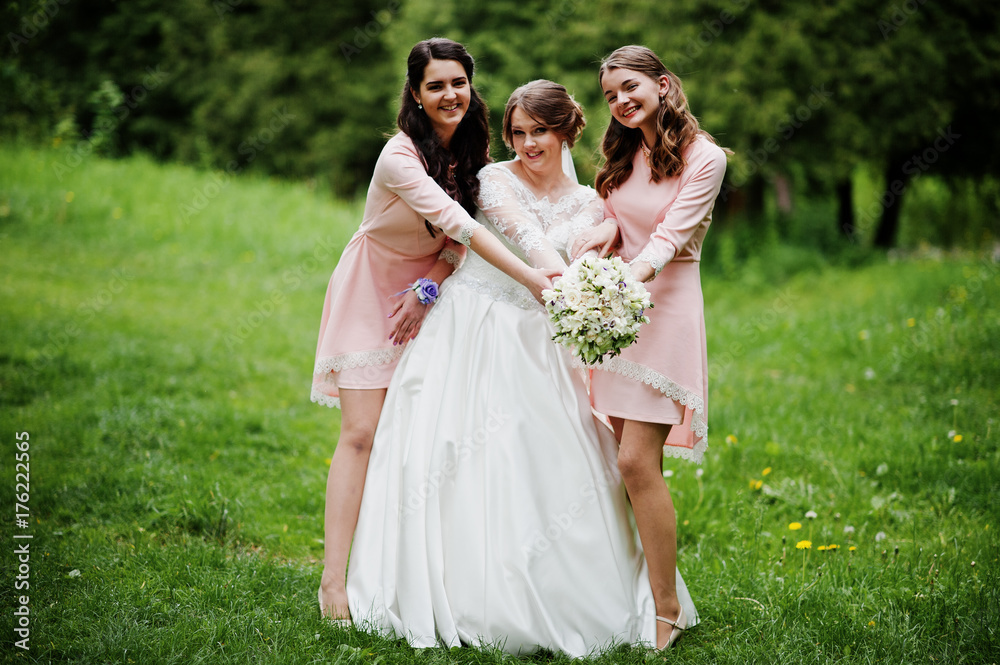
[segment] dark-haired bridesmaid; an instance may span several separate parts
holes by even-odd
[[[345,583],[348,557],[356,525],[374,433],[393,371],[406,343],[417,335],[426,312],[436,298],[438,285],[453,271],[467,246],[528,288],[540,302],[542,290],[551,286],[548,271],[530,268],[473,219],[479,187],[478,170],[489,161],[488,109],[472,85],[474,60],[460,43],[436,37],[417,43],[410,52],[397,122],[399,132],[389,139],[378,159],[367,196],[363,222],[345,249],[329,283],[319,331],[311,401],[342,410],[340,434],[328,475],[324,528],[324,567],[318,598],[322,615],[345,622],[350,620]]]

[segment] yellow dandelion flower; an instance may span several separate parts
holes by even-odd
[[[957,443],[962,441],[963,440],[963,436],[961,434],[957,434],[953,436],[953,441]]]
[[[870,621],[868,625],[871,627],[874,627],[876,625],[874,621]]]
[[[802,524],[798,522],[793,522],[789,524],[788,528],[793,531],[798,530],[802,528]]]
[[[762,476],[765,476],[771,473],[772,469],[771,467],[766,467],[762,472]]]
[[[817,550],[820,551],[826,551],[828,548],[825,546],[818,546]]]
[[[856,551],[857,547],[852,545],[848,548],[850,552]]]
[[[762,480],[757,480],[755,481],[754,482],[754,489],[759,491],[762,487]]]
[[[829,550],[834,550],[839,549],[839,545],[835,544],[830,544],[832,545],[828,545],[827,548]]]
[[[727,444],[734,445],[738,444],[738,440],[736,436],[732,434],[728,435],[725,440]]]
[[[906,323],[907,327],[915,327],[916,323],[915,318],[911,318],[913,317],[907,319]]]
[[[812,545],[811,541],[807,540],[802,540],[797,543],[796,546],[797,549],[810,549]]]
[[[866,340],[869,338],[869,334],[868,330],[861,330],[858,334],[858,339],[864,341],[862,340]]]
[[[74,192],[70,191],[66,193],[65,197],[65,201],[68,203],[73,201],[75,197],[75,196]]]
[[[328,466],[332,464],[332,458],[325,458],[324,461],[324,465]]]

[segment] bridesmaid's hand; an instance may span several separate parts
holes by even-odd
[[[581,233],[574,241],[571,247],[571,256],[574,261],[590,250],[598,250],[599,256],[604,257],[618,244],[619,236],[619,230],[617,224],[612,220],[606,220],[599,225]]]
[[[633,277],[643,283],[649,282],[655,275],[655,270],[649,262],[641,261],[635,261],[629,264]]]
[[[393,346],[403,344],[413,339],[418,334],[427,311],[430,306],[420,303],[416,292],[409,289],[395,304],[389,318],[396,319],[395,325],[389,338],[393,340]]]
[[[545,268],[528,268],[526,277],[521,283],[528,288],[532,295],[540,304],[545,305],[545,300],[542,295],[542,291],[553,288],[552,280],[562,274],[563,269]]]

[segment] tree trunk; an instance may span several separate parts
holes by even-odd
[[[748,215],[753,222],[758,222],[763,218],[765,205],[766,184],[762,177],[756,176],[748,181],[745,186],[746,192],[746,211]]]
[[[773,183],[775,194],[776,207],[781,215],[787,216],[793,214],[793,200],[792,185],[789,178],[785,175],[780,173],[774,176]]]
[[[885,187],[880,201],[882,205],[882,216],[874,238],[874,246],[884,249],[889,249],[895,245],[898,229],[903,197],[911,176],[903,172],[904,165],[909,158],[905,156],[893,156],[889,161],[886,171]]]
[[[853,183],[852,178],[848,177],[836,182],[835,191],[838,208],[838,218],[837,216],[838,227],[843,236],[854,243],[856,234],[853,200]]]

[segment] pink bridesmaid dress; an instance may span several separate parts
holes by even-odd
[[[369,189],[362,223],[344,250],[330,280],[321,319],[315,361],[311,401],[331,407],[340,407],[339,389],[375,389],[387,387],[405,344],[394,346],[390,336],[395,320],[388,318],[396,299],[392,297],[426,275],[439,260],[446,260],[457,266],[478,223],[428,175],[419,153],[409,136],[399,132],[387,142],[378,159]],[[425,226],[425,220],[441,230],[432,237]]]
[[[726,153],[709,139],[701,135],[685,150],[686,165],[681,175],[652,182],[650,168],[641,149],[634,155],[632,175],[619,187],[613,190],[605,201],[605,217],[616,220],[623,241],[618,254],[626,261],[637,259],[649,262],[659,274],[647,285],[654,307],[646,312],[651,322],[641,328],[638,341],[620,355],[594,367],[592,374],[592,398],[594,409],[601,413],[630,420],[674,425],[665,441],[664,454],[701,463],[707,444],[707,359],[704,307],[699,268],[701,247],[710,224],[714,202],[720,190],[726,167]]]

